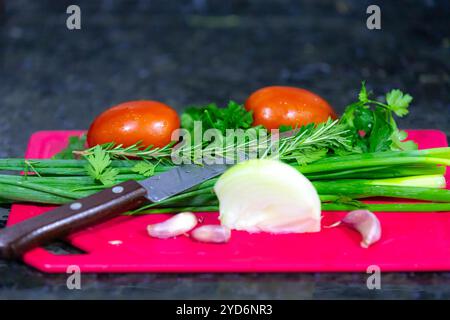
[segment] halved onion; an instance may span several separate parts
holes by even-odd
[[[228,170],[219,178],[214,187],[215,192],[219,200],[220,206],[220,217],[221,224],[231,229],[253,232],[289,233],[320,232],[321,205],[319,197],[311,182],[299,172],[287,164],[275,160],[261,159],[254,159],[237,164]]]

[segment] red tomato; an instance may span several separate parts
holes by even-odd
[[[141,141],[143,147],[151,146],[158,147],[162,147],[168,144],[171,140],[171,136],[173,131],[179,128],[180,121],[176,111],[167,105],[156,101],[133,101],[122,103],[107,110],[98,116],[90,126],[87,136],[87,142],[90,147],[100,144],[113,142],[118,145],[121,144],[126,147]]]
[[[254,120],[253,125],[262,125],[268,129],[274,129],[278,128],[282,125],[288,125],[294,128],[298,127],[311,123],[318,123],[325,122],[330,116],[333,120],[337,118],[336,114],[330,105],[323,99],[319,96],[307,90],[295,87],[279,86],[272,86],[261,88],[250,95],[245,104],[246,110],[253,110],[253,114]]]

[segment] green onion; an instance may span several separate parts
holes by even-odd
[[[450,166],[450,159],[439,158],[419,157],[393,157],[391,158],[383,158],[363,159],[348,161],[344,161],[328,162],[322,163],[316,162],[305,166],[297,167],[297,170],[304,174],[322,172],[341,170],[356,168],[369,167],[373,167],[387,165],[395,165],[418,164],[432,164]]]
[[[27,188],[34,190],[48,193],[54,195],[64,197],[70,199],[77,199],[81,196],[80,195],[73,192],[67,191],[53,187],[45,186],[45,185],[24,181],[14,181],[4,180],[0,179],[0,183],[4,183],[4,184],[18,187]]]
[[[391,203],[387,204],[364,204],[364,208],[371,211],[378,212],[429,212],[450,211],[450,203]],[[331,203],[322,203],[322,209],[326,211],[349,211],[353,210],[358,209],[358,207],[347,204]]]
[[[370,153],[358,154],[354,154],[350,155],[329,157],[321,159],[315,162],[315,164],[332,163],[344,161],[369,160],[383,158],[412,157],[422,157],[443,158],[450,159],[450,147],[444,147],[440,148],[434,148],[418,150],[406,151],[393,151]]]
[[[418,176],[413,176],[396,178],[380,179],[373,180],[368,183],[375,185],[400,186],[416,187],[439,188],[446,188],[446,181],[444,175],[420,175]]]
[[[6,184],[0,184],[0,198],[9,200],[15,202],[30,202],[34,203],[55,204],[64,204],[74,200],[68,197],[60,196],[47,192],[34,190],[27,187],[22,187]]]
[[[450,211],[450,203],[390,203],[388,204],[364,204],[364,208],[374,212],[445,212]],[[140,211],[129,212],[128,215],[134,215],[168,213],[175,213],[184,211],[205,212],[215,212],[219,210],[218,205],[213,205],[209,206],[199,206],[194,207],[190,206],[165,208],[161,209],[148,209]],[[348,204],[330,203],[322,203],[322,210],[327,211],[349,211],[357,209],[359,207]]]
[[[313,183],[319,194],[332,194],[346,196],[353,198],[384,197],[391,197],[440,202],[450,202],[450,190],[433,188],[417,187],[395,186],[378,185],[360,181],[315,181]]]
[[[333,172],[305,173],[306,177],[311,180],[349,179],[355,178],[360,179],[373,179],[390,178],[423,175],[444,175],[446,168],[442,166],[430,165],[395,166],[382,166],[362,168],[358,168]]]

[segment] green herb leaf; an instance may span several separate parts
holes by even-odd
[[[132,169],[132,171],[140,174],[146,176],[144,177],[149,177],[154,175],[155,167],[155,165],[147,161],[139,161],[139,162],[135,164],[135,165]]]
[[[392,134],[393,130],[390,124],[386,120],[386,110],[382,108],[376,108],[373,113],[374,117],[373,128],[369,138],[369,152],[377,152],[390,150],[391,142],[390,138]]]
[[[194,107],[189,107],[191,108],[186,109],[184,113],[181,116],[181,127],[191,132],[193,132],[194,128],[194,122],[197,121],[202,121],[202,115],[204,110],[199,109]]]
[[[86,143],[86,135],[84,134],[80,136],[73,136],[69,137],[68,146],[61,151],[53,156],[52,159],[75,159],[75,157],[73,153],[73,151],[79,151],[84,150]]]
[[[391,90],[386,96],[386,99],[389,109],[393,111],[397,116],[401,117],[408,114],[409,110],[408,109],[409,105],[413,99],[409,94],[405,94],[401,91],[397,89],[393,89],[395,90]]]
[[[367,103],[369,99],[368,93],[365,86],[365,81],[363,81],[361,87],[361,89],[358,96],[359,101],[363,103]]]
[[[282,125],[279,127],[279,131],[280,133],[289,131],[293,130],[292,126],[288,125]]]
[[[193,133],[194,129],[194,121],[201,121],[203,130],[212,128],[220,130],[224,135],[227,129],[247,129],[251,127],[253,120],[252,112],[246,110],[243,106],[233,101],[230,101],[226,108],[220,108],[215,104],[211,104],[201,107],[191,107],[185,110],[181,117],[181,127]]]
[[[109,186],[115,184],[116,178],[119,172],[117,169],[113,168],[107,168],[107,169],[103,171],[103,172],[99,178],[99,181],[103,184]]]
[[[237,103],[233,101],[229,101],[227,108],[223,109],[224,115],[224,119],[225,129],[230,129],[228,128],[236,129],[238,128],[247,129],[251,127],[253,120],[253,115],[252,111],[247,111],[242,105]]]
[[[360,107],[364,106],[364,104],[358,101],[347,106],[343,114],[340,119],[340,123],[341,123],[351,128],[353,128],[354,127],[355,113]]]
[[[366,107],[361,107],[357,109],[356,109],[354,113],[354,119],[353,121],[355,129],[359,131],[363,131],[365,135],[369,135],[372,130],[374,119],[373,111]]]
[[[416,150],[418,149],[418,145],[413,141],[403,141],[407,138],[407,134],[405,131],[396,129],[393,133],[390,139],[391,139],[392,143],[392,149],[396,150],[407,151]]]
[[[328,153],[328,149],[326,148],[321,148],[323,149],[310,150],[307,152],[305,152],[296,156],[296,160],[299,165],[303,166],[321,159],[325,157]]]
[[[111,164],[111,160],[108,154],[101,146],[97,145],[93,150],[92,154],[86,155],[85,158],[90,163],[86,167],[88,174],[95,180],[99,181],[105,185],[111,185],[115,183],[115,178],[119,172],[117,169],[109,168]]]

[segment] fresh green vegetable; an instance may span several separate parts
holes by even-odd
[[[161,148],[143,147],[140,142],[136,142],[136,143],[132,145],[127,147],[123,147],[122,145],[116,145],[112,143],[101,145],[101,148],[109,155],[111,159],[127,159],[131,158],[153,160],[158,160],[163,162],[170,158],[174,144],[173,142]],[[97,146],[81,151],[74,151],[75,154],[81,156],[85,157],[88,155],[93,154],[95,149]],[[171,163],[168,161],[169,165]]]
[[[433,213],[450,211],[450,203],[398,203],[376,204],[369,203],[362,207],[373,212],[428,212]],[[218,205],[213,205],[209,206],[201,206],[171,207],[151,209],[143,209],[145,210],[127,213],[127,215],[169,213],[185,211],[206,212],[216,212],[220,209]],[[358,209],[360,207],[349,204],[329,203],[322,203],[322,211],[348,211]]]
[[[301,165],[305,165],[323,159],[328,153],[345,152],[349,152],[350,146],[348,136],[348,130],[341,125],[338,120],[334,121],[328,120],[328,121],[317,125],[311,124],[304,126],[297,130],[290,136],[282,136],[278,143],[278,156],[280,160],[287,162],[294,161]]]
[[[86,135],[84,134],[80,136],[73,136],[69,137],[69,141],[67,147],[55,155],[54,154],[53,159],[74,159],[75,157],[74,151],[81,151],[85,149],[86,145]]]
[[[342,180],[336,181],[314,181],[313,184],[319,194],[332,194],[350,197],[350,198],[355,199],[374,197],[388,197],[419,200],[438,202],[450,202],[450,190],[434,188],[425,187],[412,187],[397,185],[389,185],[377,184],[376,180],[370,180],[366,181],[362,180],[350,180],[348,181]]]
[[[416,175],[444,175],[445,171],[445,167],[433,165],[415,165],[407,166],[403,165],[399,166],[395,166],[384,165],[386,166],[365,167],[338,171],[334,172],[327,172],[325,175],[323,172],[315,173],[305,173],[309,180],[352,179],[357,179],[362,177],[365,179],[378,179],[387,178],[404,177]]]
[[[387,165],[420,165],[424,164],[427,165],[439,165],[450,166],[450,159],[441,158],[423,157],[396,157],[378,158],[368,159],[361,158],[360,160],[342,161],[319,163],[320,162],[313,163],[307,166],[301,167],[298,169],[303,173],[310,173],[331,171],[342,170],[346,170],[355,168],[359,168],[376,167]]]
[[[446,181],[444,175],[419,175],[417,176],[413,176],[398,178],[392,178],[372,180],[370,183],[374,185],[399,186],[416,187],[439,188],[446,188]]]
[[[140,174],[146,177],[149,177],[154,175],[156,165],[148,161],[147,161],[143,160],[145,161],[140,161],[138,162],[133,166],[132,171]]]
[[[100,146],[96,146],[93,151],[93,153],[86,156],[86,158],[89,163],[86,167],[88,174],[94,179],[99,181],[105,185],[114,185],[115,179],[119,172],[117,169],[110,167],[112,161],[106,151]]]
[[[392,90],[386,94],[386,103],[371,99],[371,93],[366,90],[364,81],[358,97],[359,101],[349,105],[340,120],[352,133],[353,150],[363,152],[375,152],[391,150],[412,150],[417,149],[417,145],[411,141],[404,141],[407,136],[406,132],[398,130],[393,114],[402,117],[409,113],[408,108],[413,98],[409,94],[405,94],[397,89]]]
[[[376,212],[441,212],[446,212],[450,211],[450,203],[397,203],[377,204],[365,204],[363,207],[371,211]],[[348,204],[330,203],[325,203],[322,205],[322,209],[328,211],[346,211],[353,210],[358,207],[353,206]]]
[[[253,121],[252,112],[245,110],[244,106],[230,100],[226,108],[220,108],[215,104],[211,104],[201,107],[190,107],[185,110],[181,117],[181,127],[193,133],[194,131],[194,123],[197,121],[202,124],[203,130],[214,128],[220,130],[224,136],[227,129],[249,129],[251,126]]]
[[[386,95],[387,107],[398,116],[402,117],[403,116],[407,115],[409,112],[408,108],[413,99],[409,94],[405,94],[399,90],[395,89],[391,91]]]

